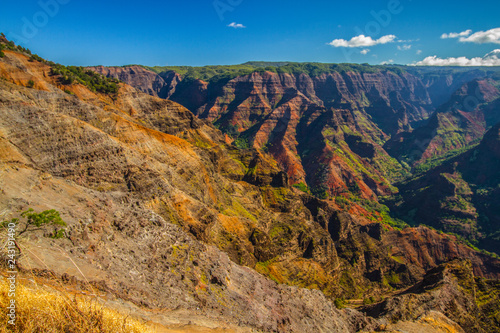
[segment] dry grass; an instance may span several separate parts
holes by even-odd
[[[7,307],[10,300],[8,296],[8,285],[6,279],[2,278],[0,282],[0,333],[7,332],[21,332],[46,333],[57,332],[74,333],[78,332],[95,333],[139,333],[155,332],[146,325],[100,305],[94,300],[87,298],[72,296],[65,294],[47,291],[40,289],[31,289],[18,281],[16,292],[16,326],[7,324]]]

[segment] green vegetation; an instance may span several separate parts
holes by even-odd
[[[226,209],[222,212],[224,215],[238,217],[243,217],[248,219],[254,222],[258,222],[257,221],[256,217],[246,210],[243,205],[242,205],[236,200],[232,200],[231,203],[231,207]]]
[[[269,233],[269,237],[273,239],[278,238],[284,238],[282,243],[285,243],[289,241],[292,235],[292,231],[290,227],[285,224],[278,224],[274,226],[273,227]]]
[[[276,67],[280,67],[285,66],[291,63],[292,62],[276,62],[256,61],[250,61],[243,64],[241,65],[246,65],[258,68]]]
[[[321,199],[327,199],[329,196],[329,189],[326,183],[327,183],[328,177],[330,172],[330,168],[328,165],[319,163],[321,164],[320,165],[315,174],[316,178],[315,183],[310,189],[312,194],[313,195]]]
[[[392,216],[389,207],[381,203],[372,200],[362,199],[350,193],[347,197],[341,196],[335,197],[335,201],[337,205],[341,208],[345,210],[349,209],[353,203],[355,203],[367,210],[371,215],[367,217],[374,222],[378,222],[399,230],[409,227],[408,223],[402,220]],[[381,202],[387,198],[380,197]]]
[[[366,64],[335,64],[313,63],[277,62],[278,63],[268,62],[248,62],[240,65],[212,66],[195,67],[185,66],[157,66],[153,67],[143,66],[145,68],[159,74],[173,71],[183,76],[185,80],[193,80],[198,79],[212,83],[231,79],[239,76],[248,75],[257,72],[264,72],[266,71],[281,74],[290,74],[295,75],[304,73],[314,77],[330,73],[344,73],[348,72],[367,73],[376,73],[382,71],[389,71],[396,74],[400,74],[405,71],[400,67],[396,66],[373,66]]]
[[[411,74],[415,74],[419,76],[423,76],[429,79],[435,78],[439,78],[445,76],[451,75],[455,75],[469,71],[473,70],[482,73],[477,76],[493,76],[496,74],[500,73],[500,66],[486,67],[482,66],[468,67],[448,66],[444,67],[422,66],[400,66]]]
[[[119,87],[118,85],[119,81],[115,79],[109,78],[79,66],[66,66],[49,61],[46,60],[36,54],[32,54],[30,50],[21,46],[16,46],[14,42],[10,41],[0,42],[0,57],[6,56],[5,55],[2,50],[6,49],[21,53],[30,57],[28,61],[33,62],[37,61],[52,67],[51,74],[60,76],[60,82],[65,85],[70,85],[76,83],[82,84],[92,91],[107,94],[117,94]],[[34,85],[29,84],[33,81],[29,81],[28,87],[32,88]],[[2,37],[6,40],[3,34]]]
[[[4,43],[1,43],[0,44],[2,44],[3,48],[3,49],[15,51],[18,51],[18,49],[15,44],[15,43],[11,41],[8,41]]]
[[[36,54],[32,54],[29,59],[28,61],[31,62],[37,61],[40,62],[45,62],[45,60],[41,57]]]
[[[273,275],[270,269],[269,270],[269,266],[275,262],[275,259],[273,259],[263,262],[257,262],[255,266],[255,270],[260,273],[266,276],[277,283],[280,283],[279,279]]]
[[[495,253],[490,252],[483,249],[479,249],[476,245],[473,244],[478,244],[478,241],[474,239],[467,239],[460,235],[452,232],[446,232],[447,235],[451,235],[455,237],[456,237],[457,241],[461,243],[478,252],[480,252],[485,255],[498,259],[500,259],[500,256]],[[429,228],[431,227],[427,226],[425,226]],[[437,229],[431,228],[435,230]]]
[[[486,280],[481,278],[475,277],[476,287],[476,295],[475,299],[476,303],[484,315],[484,316],[489,322],[484,323],[485,328],[497,327],[500,326],[500,282],[493,280]]]
[[[376,301],[375,297],[371,296],[363,299],[363,304],[365,305],[369,305],[375,303]]]
[[[62,219],[59,212],[53,209],[44,211],[40,213],[37,213],[31,208],[21,213],[21,218],[23,219],[24,227],[21,231],[18,232],[18,237],[28,231],[32,231],[41,230],[43,226],[47,226],[47,225],[56,227],[52,236],[52,238],[61,238],[64,236],[65,230],[64,228],[59,229],[58,226],[66,226],[66,223]],[[6,228],[9,224],[13,223],[18,225],[20,220],[19,218],[13,218],[13,219],[6,221],[1,222],[0,225]]]
[[[342,309],[346,307],[347,303],[344,297],[340,298],[336,298],[334,301],[334,303],[337,308],[338,309]]]
[[[345,210],[349,210],[352,204],[352,202],[343,196],[336,196],[335,198],[335,202],[341,209]]]
[[[32,80],[29,80],[27,86],[29,88],[33,88],[35,84],[36,83]]]
[[[216,66],[190,67],[191,66],[175,66],[159,67],[161,66],[149,67],[145,66],[145,68],[159,74],[173,71],[184,77],[184,80],[194,80],[199,79],[205,81],[215,82],[223,80],[228,80],[236,77],[250,74],[258,69],[252,66],[242,64],[244,65]]]
[[[441,200],[440,203],[441,203],[443,208],[450,210],[460,210],[465,211],[463,210],[473,209],[473,205],[468,201],[465,199],[460,195],[456,195],[454,199],[455,200]]]
[[[250,148],[250,144],[248,140],[247,139],[242,137],[238,137],[235,141],[234,139],[233,145],[240,149],[248,149]]]
[[[261,189],[263,196],[263,202],[265,206],[270,207],[283,207],[289,204],[288,194],[289,190],[285,188],[276,188],[271,186],[261,187]]]
[[[305,193],[310,193],[310,191],[306,184],[303,183],[303,182],[299,182],[301,183],[295,184],[292,186],[294,187]]]
[[[9,50],[17,52],[20,52],[24,54],[31,55],[31,51],[28,49],[21,46],[20,45],[16,46],[14,42],[10,41],[8,41],[3,33],[0,33],[0,38],[1,36],[0,43],[0,57],[4,57],[6,55],[1,51],[5,50]],[[6,41],[1,41],[4,40]]]
[[[452,159],[459,155],[460,155],[478,146],[479,142],[475,142],[465,147],[449,151],[442,155],[434,157],[428,159],[413,168],[412,172],[414,177],[421,175],[430,170],[435,168]]]
[[[390,274],[385,277],[386,280],[389,285],[394,287],[395,286],[401,283],[401,281],[399,275],[395,272],[390,272]]]
[[[279,73],[298,74],[307,74],[312,77],[316,77],[323,74],[352,72],[361,73],[376,73],[382,71],[391,71],[399,73],[403,70],[389,66],[373,66],[366,64],[335,64],[313,63],[289,63],[287,66],[275,67],[266,67],[267,70]]]
[[[92,91],[107,94],[117,94],[119,87],[118,85],[119,81],[115,79],[107,78],[97,73],[78,66],[66,66],[58,64],[50,63],[52,67],[52,75],[61,75],[60,82],[65,85],[70,85],[74,83],[79,83],[84,85]]]

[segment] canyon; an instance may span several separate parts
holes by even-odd
[[[412,187],[427,183],[411,183],[412,166],[383,147],[404,132],[414,133],[433,117],[438,99],[453,99],[454,89],[477,81],[485,94],[480,113],[496,113],[494,76],[483,71],[462,73],[453,79],[425,80],[425,75],[385,68],[326,73],[315,76],[259,70],[243,76],[216,78],[212,80],[188,79],[175,72],[156,73],[141,66],[73,70],[77,77],[70,84],[47,60],[37,60],[22,51],[8,49],[0,62],[0,208],[4,219],[19,217],[19,211],[56,209],[67,224],[64,237],[54,239],[52,225],[30,232],[20,239],[20,269],[35,278],[54,278],[68,288],[95,294],[164,327],[179,324],[232,330],[236,332],[363,332],[409,330],[424,332],[491,332],[499,327],[500,260],[492,254],[477,249],[464,242],[461,235],[448,234],[424,225],[427,206],[410,197]],[[497,194],[497,157],[483,151],[499,151],[498,128],[490,122],[479,128],[475,139],[483,141],[476,147],[440,165],[449,176],[450,191],[462,195],[462,181],[488,190],[476,193],[495,200]],[[423,208],[414,214],[422,223],[404,226],[390,214],[382,199],[398,194],[404,202],[387,205],[403,217],[408,207]],[[116,93],[97,92],[84,78],[102,82],[101,74],[118,80]],[[488,212],[493,235],[487,241],[495,242],[496,221],[491,207],[477,207]],[[427,223],[439,228],[439,221]],[[473,173],[479,165],[484,171]]]
[[[287,175],[291,185],[324,199],[329,199],[366,222],[379,221],[384,214],[381,206],[373,207],[373,202],[387,203],[397,212],[396,205],[384,199],[401,196],[399,188],[412,179],[418,179],[420,175],[479,144],[485,133],[500,121],[500,76],[498,68],[479,68],[346,65],[327,64],[261,63],[257,62],[234,66],[210,66],[198,68],[149,68],[138,66],[110,67],[95,67],[90,69],[106,76],[120,79],[147,93],[178,102],[189,109],[201,119],[207,119],[227,135],[226,141],[236,146],[262,149],[272,155]],[[416,222],[407,214],[417,206],[395,214],[411,225],[443,225],[428,216]],[[485,233],[472,226],[472,231],[458,233],[471,241],[481,243]],[[493,213],[484,211],[471,217],[474,225]],[[410,192],[405,190],[406,197],[398,201],[412,200]],[[488,250],[495,252],[499,247],[489,245]],[[498,230],[498,223],[493,223],[492,231]],[[159,80],[162,84],[152,87]],[[444,202],[444,197],[437,200]]]

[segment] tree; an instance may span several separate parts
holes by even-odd
[[[67,85],[69,85],[73,84],[74,80],[74,78],[70,75],[64,75],[62,79],[61,80],[62,84]]]
[[[17,225],[24,224],[24,228],[18,233],[18,237],[28,231],[32,231],[41,230],[43,226],[49,225],[51,226],[55,226],[56,228],[52,237],[55,238],[60,238],[64,236],[65,228],[58,229],[57,226],[66,226],[66,223],[62,219],[59,212],[53,209],[51,210],[46,210],[40,213],[36,212],[31,208],[21,213],[21,218],[25,221],[22,223],[19,222],[21,219],[14,218],[9,221],[4,221],[0,224],[5,227],[10,223],[14,223]]]

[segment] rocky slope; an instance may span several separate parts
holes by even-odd
[[[488,78],[498,81],[500,78],[500,72],[498,67],[417,67],[410,66],[404,68],[410,73],[418,77],[422,82],[426,88],[432,101],[433,106],[437,108],[449,101],[453,94],[465,84],[475,80],[482,80]]]
[[[401,185],[401,201],[395,201],[394,209],[408,220],[419,221],[424,221],[428,224],[446,231],[456,233],[475,243],[482,248],[498,253],[500,248],[499,233],[500,221],[498,217],[499,212],[497,203],[500,198],[499,193],[500,176],[499,171],[500,165],[500,123],[487,132],[480,144],[476,147],[458,156],[431,170],[422,176]]]
[[[415,320],[423,325],[427,325],[436,330],[440,329],[453,332],[497,332],[500,319],[499,293],[495,289],[499,281],[489,281],[476,278],[472,272],[468,261],[456,261],[440,266],[429,271],[421,282],[386,301],[365,307],[364,311],[374,317],[387,320],[387,326],[396,331],[421,331],[422,327],[415,327]],[[451,318],[456,322],[448,321],[445,318]],[[441,313],[434,311],[439,308]],[[446,314],[444,319],[441,314]],[[478,316],[481,320],[477,321]]]
[[[491,80],[475,80],[465,84],[453,94],[449,101],[441,106],[424,125],[411,132],[400,133],[383,146],[391,155],[410,164],[421,162],[433,157],[438,157],[448,152],[469,146],[473,142],[480,140],[488,129],[500,122],[500,92],[498,88],[498,82]]]
[[[60,86],[69,93],[57,88],[57,77],[51,77],[49,66],[36,62],[29,62],[27,57],[6,51],[6,56],[0,63],[3,78],[1,82],[2,174],[2,211],[14,213],[29,206],[36,209],[53,208],[59,210],[68,224],[66,239],[50,240],[50,230],[29,235],[28,239],[19,241],[25,255],[20,265],[39,274],[50,274],[47,269],[66,281],[89,280],[93,288],[150,309],[182,309],[198,316],[220,319],[222,323],[266,331],[351,331],[349,320],[352,316],[340,312],[319,292],[279,285],[251,270],[235,264],[222,252],[197,240],[186,232],[212,243],[221,237],[220,248],[238,247],[239,230],[256,229],[256,220],[238,201],[249,202],[257,189],[246,183],[239,183],[228,178],[242,178],[245,174],[244,167],[225,152],[218,131],[198,120],[187,110],[171,102],[152,98],[123,85],[114,100],[106,96],[92,93],[80,85]],[[252,248],[251,243],[243,240],[241,262],[246,260],[243,246]],[[33,89],[21,87],[30,80],[36,82]],[[171,134],[176,134],[189,139],[191,143]]]
[[[81,84],[64,84],[48,63],[30,60],[27,55],[5,50],[6,56],[0,60],[0,207],[4,218],[19,216],[18,212],[31,207],[37,210],[57,209],[68,224],[65,237],[52,240],[53,230],[49,227],[29,234],[18,241],[22,249],[21,268],[43,276],[52,274],[66,282],[108,294],[108,298],[127,301],[156,313],[179,314],[179,321],[212,320],[242,331],[285,332],[350,332],[376,329],[381,322],[352,309],[337,310],[346,298],[384,300],[395,290],[411,286],[420,281],[428,270],[456,258],[469,258],[474,274],[481,278],[499,279],[500,262],[458,242],[456,238],[422,227],[399,230],[382,223],[356,217],[349,213],[356,206],[339,210],[339,203],[319,199],[289,186],[288,175],[271,155],[252,148],[238,149],[227,144],[222,133],[178,104],[142,93],[122,83],[115,95],[96,93]],[[361,152],[370,145],[353,139],[351,145]],[[312,110],[311,117],[321,117]]]
[[[170,73],[165,75],[159,75],[146,69],[141,66],[111,67],[97,66],[99,67],[88,67],[90,69],[108,77],[113,77],[134,87],[141,91],[150,95],[166,99],[170,97],[175,90],[176,86],[180,80],[180,76],[174,73]]]

